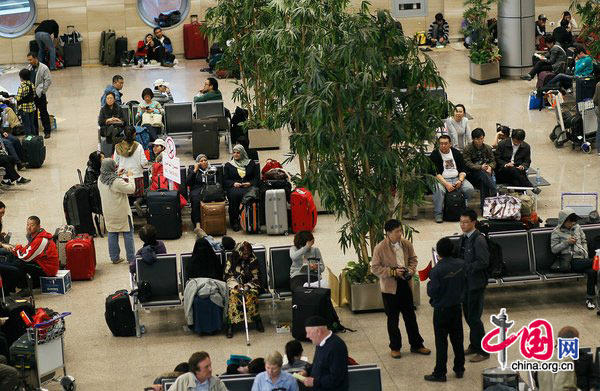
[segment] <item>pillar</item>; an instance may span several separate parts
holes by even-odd
[[[534,0],[500,0],[498,3],[498,40],[500,51],[502,58],[500,62],[500,72],[502,76],[514,77],[518,77],[528,72],[532,66],[532,56],[535,51],[535,4]]]

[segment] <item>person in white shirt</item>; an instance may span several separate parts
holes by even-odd
[[[464,104],[457,104],[454,111],[454,115],[445,120],[445,127],[452,142],[452,147],[462,151],[466,146],[470,144],[472,140],[468,124],[468,119],[465,117],[466,111]]]
[[[562,20],[567,20],[569,23],[567,29],[569,32],[573,32],[574,30],[578,30],[578,25],[574,18],[572,16],[569,11],[564,11],[560,20],[558,20],[556,25],[560,27]]]

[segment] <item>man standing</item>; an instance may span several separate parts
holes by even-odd
[[[218,377],[212,376],[212,365],[208,352],[201,351],[192,354],[188,360],[189,372],[186,373],[178,377],[170,390],[179,391],[199,390],[208,391],[228,391],[225,385]]]
[[[44,129],[45,139],[50,138],[51,130],[50,118],[47,107],[48,102],[46,96],[52,81],[51,78],[49,68],[39,61],[37,54],[33,53],[29,53],[27,59],[29,64],[27,68],[30,71],[31,81],[34,85],[35,89],[34,101],[37,111],[34,122],[36,129],[36,133],[39,133],[39,127],[38,114],[41,119],[42,125]]]
[[[386,222],[384,227],[386,235],[385,239],[377,244],[373,252],[371,267],[372,272],[379,277],[384,307],[387,318],[387,328],[390,341],[391,356],[395,359],[401,359],[402,340],[400,330],[398,325],[400,312],[402,313],[411,348],[411,352],[426,355],[431,354],[430,350],[424,347],[416,319],[412,291],[412,276],[416,273],[417,257],[411,242],[403,238],[402,224],[397,220],[391,219]]]
[[[347,347],[343,340],[327,328],[327,323],[325,319],[319,316],[312,316],[306,320],[305,327],[307,336],[316,347],[312,365],[306,370],[300,373],[307,378],[302,381],[306,387],[311,387],[315,391],[349,391],[348,364],[348,352]]]
[[[105,89],[101,98],[101,107],[104,107],[106,103],[106,95],[110,92],[114,93],[115,100],[115,104],[120,105],[124,104],[122,102],[122,96],[121,91],[124,85],[124,78],[120,75],[114,75],[112,79],[112,85],[107,85]]]
[[[447,363],[448,335],[451,342],[455,356],[453,369],[458,379],[463,377],[465,360],[463,342],[463,329],[461,311],[461,303],[465,282],[465,268],[463,260],[452,257],[454,249],[453,242],[446,237],[437,241],[436,250],[440,259],[428,275],[430,280],[427,286],[427,292],[430,298],[430,303],[434,309],[433,320],[436,350],[436,365],[432,374],[424,376],[424,380],[442,382],[446,381]]]
[[[218,100],[222,100],[222,95],[219,89],[218,85],[218,81],[214,78],[210,77],[205,82],[203,89],[199,91],[198,95],[194,97],[194,103],[211,101]]]
[[[524,129],[513,129],[510,139],[505,139],[499,142],[496,151],[496,164],[497,182],[514,186],[523,187],[533,187],[532,193],[539,194],[542,190],[533,185],[527,177],[527,170],[530,166],[531,162],[531,149],[528,143],[524,142],[526,135]]]
[[[481,342],[485,334],[483,324],[481,320],[484,303],[484,294],[488,281],[489,251],[486,240],[483,236],[475,227],[477,220],[477,214],[473,209],[468,209],[461,213],[460,222],[460,228],[463,233],[457,250],[457,258],[463,259],[465,263],[466,279],[466,284],[462,301],[464,316],[467,323],[470,329],[470,344],[464,355],[475,355],[469,360],[472,362],[479,362],[489,358],[489,354],[482,349]]]
[[[485,133],[482,128],[476,128],[471,132],[472,142],[466,146],[463,152],[464,159],[468,172],[466,177],[472,184],[480,189],[480,203],[482,209],[486,197],[494,196],[497,192],[496,186],[492,177],[496,164],[493,152],[491,146],[484,143]]]
[[[59,26],[56,21],[51,19],[51,20],[43,20],[35,30],[35,39],[38,45],[38,50],[37,57],[44,63],[46,48],[49,53],[48,66],[50,70],[56,70],[56,49],[52,40],[59,37]]]

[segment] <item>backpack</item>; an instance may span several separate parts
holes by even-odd
[[[479,234],[483,236],[486,241],[488,247],[489,255],[489,263],[487,273],[489,277],[495,278],[499,278],[503,276],[506,271],[506,265],[503,259],[503,255],[502,248],[499,244],[491,240],[486,232],[489,230],[489,224],[483,222],[477,222],[476,228],[480,231]]]
[[[150,149],[150,134],[146,128],[147,127],[141,126],[135,126],[136,134],[136,141],[141,144],[145,152],[146,151]]]
[[[426,35],[424,31],[420,31],[415,33],[414,38],[415,43],[419,46],[427,44],[426,43],[427,39]]]
[[[446,192],[444,200],[443,221],[460,221],[460,215],[465,208],[465,199],[463,194],[460,190],[456,190],[451,192]]]

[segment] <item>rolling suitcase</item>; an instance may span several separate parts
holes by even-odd
[[[596,83],[595,77],[591,76],[589,77],[579,78],[575,78],[576,84],[576,88],[575,92],[576,96],[576,102],[578,103],[584,100],[588,99],[592,99],[595,93]]]
[[[316,206],[311,192],[302,188],[297,188],[290,194],[291,215],[292,231],[295,233],[302,231],[313,231],[316,225],[318,216]]]
[[[43,136],[37,136],[29,135],[24,138],[22,142],[22,146],[25,158],[31,168],[39,168],[43,165],[46,155],[46,148],[44,144],[44,140]]]
[[[189,24],[184,24],[183,28],[184,38],[184,55],[186,59],[194,59],[207,58],[209,51],[208,40],[202,33],[199,28],[200,26],[197,15],[190,15],[191,23]]]
[[[289,202],[290,201],[290,197],[292,185],[287,179],[283,180],[262,180],[259,185],[260,207],[260,218],[261,226],[266,225],[265,206],[265,195],[268,190],[280,189],[284,189],[286,194],[286,201]],[[289,219],[289,213],[288,215],[288,221]]]
[[[64,67],[78,66],[82,66],[82,51],[81,42],[74,40],[70,39],[66,42],[64,42],[64,48],[63,46],[64,54]],[[70,28],[74,26],[67,26]]]
[[[128,41],[127,37],[121,37],[117,38],[115,42],[115,52],[114,61],[112,65],[117,66],[121,65],[121,60],[126,57],[127,53],[128,45]]]
[[[67,261],[66,248],[67,243],[75,237],[75,227],[71,225],[63,225],[57,229],[57,235],[56,233],[57,241],[57,248],[59,259],[59,264],[62,269],[67,265]]]
[[[446,192],[444,199],[443,220],[446,221],[451,221],[455,222],[460,220],[460,215],[465,208],[465,199],[463,194],[460,190],[456,190],[451,192]]]
[[[105,301],[105,319],[108,326],[114,336],[136,336],[135,319],[131,304],[127,290],[118,290],[113,294],[108,296]]]
[[[265,207],[266,229],[268,235],[278,235],[287,234],[289,229],[288,220],[288,215],[286,193],[285,189],[274,189],[272,190],[267,190],[265,194]]]
[[[226,213],[225,202],[213,202],[207,203],[201,202],[201,228],[209,235],[225,235],[227,231],[226,222]]]
[[[245,204],[241,204],[240,220],[240,224],[243,231],[247,233],[256,233],[260,232],[260,216],[259,211],[260,209],[258,200],[254,200]]]
[[[77,235],[74,239],[69,241],[66,246],[67,269],[70,270],[72,280],[92,280],[95,274],[96,262],[96,256],[94,242],[92,237],[84,234],[85,235]]]
[[[219,143],[218,120],[213,118],[214,119],[192,119],[192,144],[193,156],[198,156],[198,154],[205,154],[210,159],[219,159]]]
[[[39,51],[39,46],[36,40],[30,40],[29,43],[29,52],[34,53],[37,55]],[[41,62],[44,59],[40,59]]]
[[[193,315],[193,331],[198,334],[212,334],[223,329],[223,308],[213,303],[210,297],[204,297],[194,296],[192,307]]]
[[[108,31],[103,31],[101,35],[101,42],[100,49],[101,51],[100,56],[100,60],[103,65],[113,65],[115,61],[116,39],[116,34],[114,31],[109,29]]]
[[[84,234],[95,235],[96,231],[93,219],[89,198],[89,191],[87,186],[78,184],[71,187],[65,194],[63,201],[63,206],[66,220],[68,225],[75,226],[75,234]]]
[[[147,213],[147,222],[155,227],[158,239],[178,239],[182,234],[182,222],[179,191],[173,190],[158,190],[156,191],[148,191],[146,198],[148,212]]]

